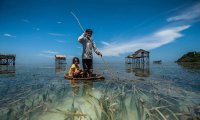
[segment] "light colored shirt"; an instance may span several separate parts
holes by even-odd
[[[93,40],[89,40],[86,36],[87,35],[83,33],[78,39],[78,40],[82,45],[83,46],[82,59],[92,59],[93,58],[92,53],[92,47],[94,51],[97,55],[100,54],[99,50],[97,49],[94,41]]]

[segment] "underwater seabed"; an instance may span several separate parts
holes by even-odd
[[[41,89],[31,90],[34,86],[27,87],[25,92],[30,94],[18,98],[18,99],[4,103],[4,107],[1,102],[0,118],[3,120],[17,120],[15,119],[24,120],[92,120],[186,120],[199,119],[199,107],[200,95],[191,91],[187,91],[181,88],[178,88],[169,83],[161,81],[135,80],[109,80],[102,82],[96,82],[88,81],[90,82],[76,81],[64,81],[60,80],[60,84],[55,82]]]
[[[115,75],[114,71],[111,75],[107,69],[102,73],[107,79],[103,81],[83,81],[65,80],[62,74],[50,72],[54,70],[50,70],[45,72],[38,72],[41,74],[30,74],[27,76],[22,74],[20,79],[15,77],[19,75],[18,74],[1,79],[0,84],[1,97],[0,104],[0,116],[1,120],[200,120],[200,93],[184,87],[177,86],[173,80],[165,80],[164,76],[162,80],[145,77],[139,78],[128,75],[124,73]]]

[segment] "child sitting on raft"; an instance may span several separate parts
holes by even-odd
[[[83,77],[83,73],[81,69],[79,69],[79,64],[78,66],[79,62],[79,58],[75,57],[74,57],[72,61],[72,65],[69,70],[68,75],[69,76],[75,78],[79,77]]]

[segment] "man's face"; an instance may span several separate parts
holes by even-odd
[[[90,37],[92,36],[92,32],[87,32],[87,36]]]

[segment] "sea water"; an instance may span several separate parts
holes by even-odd
[[[116,63],[94,63],[94,73],[100,74],[104,76],[106,80],[86,81],[77,81],[64,79],[64,75],[71,65],[35,65],[31,66],[25,65],[16,65],[15,67],[9,66],[10,67],[1,66],[0,72],[8,70],[6,71],[10,74],[0,74],[0,120],[58,120],[135,120],[178,120],[176,119],[184,120],[199,119],[200,111],[200,70],[198,66],[199,65],[185,64],[180,65],[175,63],[168,63],[144,65],[125,64],[124,62],[120,62]]]

